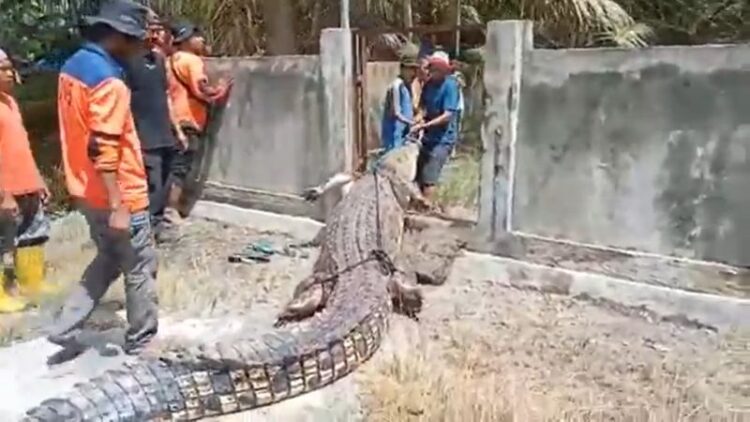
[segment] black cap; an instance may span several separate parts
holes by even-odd
[[[200,33],[200,29],[194,24],[190,22],[186,21],[182,21],[177,23],[172,26],[172,30],[173,42],[176,44],[182,43],[198,33]]]
[[[126,35],[139,39],[145,39],[146,35],[147,17],[150,10],[144,6],[134,2],[126,0],[110,0],[102,5],[98,14],[94,16],[84,16],[83,19],[86,25],[105,24],[120,33]]]

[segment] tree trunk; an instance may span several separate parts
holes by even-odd
[[[267,36],[266,54],[270,55],[289,55],[297,53],[296,44],[295,22],[296,18],[291,0],[262,0],[261,3],[264,22],[264,26]]]
[[[449,26],[454,26],[457,24],[460,11],[460,0],[448,0],[448,4],[447,7],[441,16],[441,24]],[[455,31],[450,33],[443,33],[440,37],[440,42],[447,52],[451,52],[455,51],[456,43]]]
[[[413,27],[413,19],[412,4],[412,0],[403,0],[403,13],[402,17],[403,17],[402,21],[405,28],[409,28]],[[410,41],[413,41],[413,34],[410,32],[408,32],[407,35]]]

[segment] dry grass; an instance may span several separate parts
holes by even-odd
[[[277,255],[271,263],[255,265],[231,265],[226,263],[226,257],[233,249],[240,250],[247,242],[268,237],[250,230],[244,231],[238,228],[217,231],[216,224],[197,221],[187,229],[188,243],[180,243],[170,249],[159,248],[159,268],[157,278],[157,291],[161,313],[185,317],[208,317],[227,312],[237,313],[249,308],[257,301],[273,296],[272,300],[285,300],[287,292],[277,287],[291,284],[293,280],[300,279],[308,268],[300,261],[294,261],[290,258]],[[79,220],[73,226],[66,224],[68,234],[65,242],[51,241],[48,250],[50,276],[57,280],[77,280],[96,252],[89,241],[84,220]],[[122,281],[116,281],[105,295],[102,301],[124,303],[124,290]],[[71,243],[85,245],[79,248],[59,247]],[[79,240],[71,240],[72,232],[77,233]],[[284,243],[284,239],[276,238],[274,244]],[[83,226],[75,229],[80,222]]]
[[[503,357],[494,352],[490,339],[466,332],[456,332],[450,342],[451,346],[439,350],[432,344],[397,352],[366,368],[360,378],[368,421],[441,422],[463,421],[482,422],[569,421],[574,422],[627,421],[632,422],[747,421],[750,413],[733,410],[725,400],[706,391],[701,379],[687,379],[679,369],[674,371],[664,368],[679,367],[679,363],[667,357],[664,363],[642,377],[649,379],[651,394],[643,390],[643,397],[631,397],[628,404],[616,403],[614,399],[593,386],[573,391],[567,382],[538,391],[528,380],[528,369],[516,362],[504,362]],[[617,384],[620,380],[613,378],[610,382]],[[554,380],[541,380],[549,384]],[[571,379],[578,374],[570,374]]]

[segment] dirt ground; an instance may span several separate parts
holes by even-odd
[[[737,333],[722,333],[651,320],[648,315],[566,297],[500,286],[495,280],[476,279],[459,261],[445,286],[426,288],[426,305],[418,324],[397,316],[392,327],[394,339],[403,346],[383,353],[354,376],[361,392],[365,420],[386,421],[750,421],[750,335]],[[227,263],[228,255],[264,238],[279,249],[301,240],[207,221],[197,220],[183,228],[181,239],[161,249],[159,291],[163,313],[175,318],[241,315],[266,323],[289,297],[297,281],[309,272],[316,254],[314,250],[295,250],[296,256],[275,255],[269,263]],[[55,300],[26,316],[0,319],[6,342],[36,335]],[[61,261],[54,262],[51,274],[59,279],[75,280],[90,257],[91,249],[84,243],[75,251],[67,239]],[[107,297],[115,310],[122,297],[120,283]],[[7,334],[10,326],[17,327],[12,335]]]

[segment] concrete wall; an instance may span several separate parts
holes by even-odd
[[[512,230],[581,242],[738,264],[750,265],[750,46],[725,46],[673,47],[638,50],[604,49],[572,50],[533,50],[521,48],[520,98],[514,154],[512,209]]]
[[[351,54],[340,47],[351,42],[349,30],[325,29],[321,35],[321,56],[287,56],[256,58],[231,58],[210,60],[209,71],[213,77],[230,76],[234,78],[235,84],[227,106],[223,113],[215,147],[211,155],[204,198],[265,210],[321,218],[329,204],[313,208],[297,195],[308,187],[318,184],[337,172],[350,169],[353,162],[353,114],[351,109],[353,90]]]
[[[327,176],[328,169],[318,164],[326,161],[329,151],[320,69],[320,59],[316,56],[282,57],[267,58],[220,59],[211,62],[212,72],[232,75],[236,79],[229,105],[225,111],[218,135],[219,142],[215,151],[209,174],[210,181],[228,185],[290,194],[297,193],[312,181],[321,180]]]

